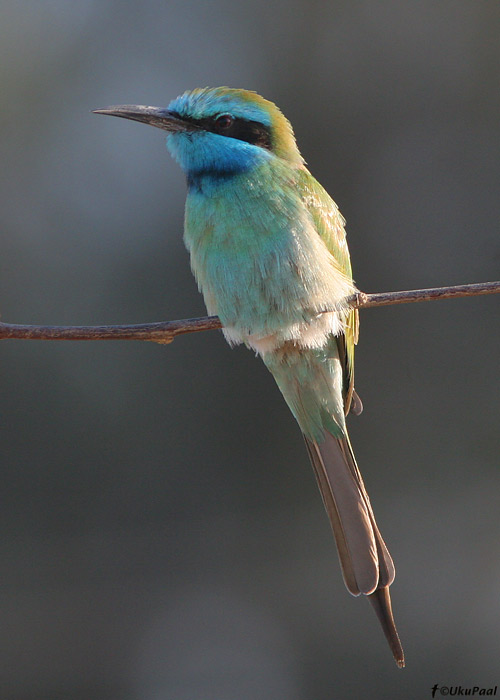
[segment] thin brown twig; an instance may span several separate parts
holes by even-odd
[[[63,340],[136,340],[149,341],[166,344],[172,342],[177,335],[188,333],[219,329],[223,326],[217,316],[207,317],[129,325],[93,326],[43,326],[0,323],[0,339]],[[446,287],[368,294],[360,292],[349,299],[353,308],[366,308],[461,297],[500,293],[500,281]]]

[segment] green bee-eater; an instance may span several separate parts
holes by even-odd
[[[353,595],[365,594],[374,607],[398,666],[404,666],[403,652],[393,619],[389,590],[395,574],[393,562],[380,533],[349,441],[345,418],[350,409],[360,413],[362,405],[354,389],[353,359],[358,330],[358,315],[346,301],[355,291],[342,216],[335,203],[309,172],[298,149],[290,123],[274,104],[251,91],[223,88],[194,89],[173,100],[166,109],[142,106],[114,106],[97,112],[147,123],[167,131],[167,148],[186,173],[188,187],[184,238],[190,253],[192,269],[203,294],[209,314],[219,315],[227,341],[232,345],[243,343],[258,353],[274,377],[302,431],[335,537],[345,584]]]

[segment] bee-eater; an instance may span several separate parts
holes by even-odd
[[[355,292],[343,218],[334,202],[307,169],[295,141],[291,124],[274,104],[252,91],[223,87],[190,90],[172,101],[167,108],[131,105],[113,106],[96,112],[146,123],[167,131],[167,148],[186,174],[187,186],[184,239],[190,254],[192,268],[210,314],[219,315],[227,341],[233,346],[242,343],[257,352],[273,375],[302,432],[334,534],[345,584],[352,595],[365,594],[373,605],[398,666],[404,666],[404,656],[392,614],[389,590],[395,574],[393,562],[376,524],[372,508],[349,441],[345,419],[349,409],[358,414],[363,407],[354,389],[353,358],[358,332],[358,314],[347,301]]]

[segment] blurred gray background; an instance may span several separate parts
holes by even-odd
[[[427,698],[433,685],[500,685],[500,491],[498,423],[499,297],[484,297],[362,311],[356,383],[365,405],[363,416],[350,419],[352,439],[380,525],[398,567],[392,599],[408,667],[398,672],[368,602],[350,597],[342,584],[333,540],[299,431],[264,365],[243,348],[231,351],[218,331],[186,336],[167,346],[136,342],[63,343],[1,342],[0,693],[2,700],[318,700],[361,698]],[[249,0],[107,2],[58,0],[4,1],[1,6],[0,307],[2,321],[47,324],[101,324],[173,319],[205,314],[181,239],[185,186],[181,172],[167,154],[161,132],[134,123],[94,116],[89,110],[120,102],[164,105],[187,88],[220,84],[254,89],[276,102],[292,122],[309,167],[334,197],[346,217],[355,278],[363,291],[384,291],[499,279],[500,73],[500,4],[459,0],[409,2]]]

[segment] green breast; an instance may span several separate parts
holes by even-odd
[[[191,264],[209,313],[219,315],[224,326],[230,326],[246,334],[267,335],[292,324],[311,320],[318,312],[332,307],[338,296],[338,280],[343,276],[314,225],[312,217],[297,186],[300,171],[280,161],[274,161],[228,179],[207,177],[189,190],[186,206],[185,240],[191,255]]]

